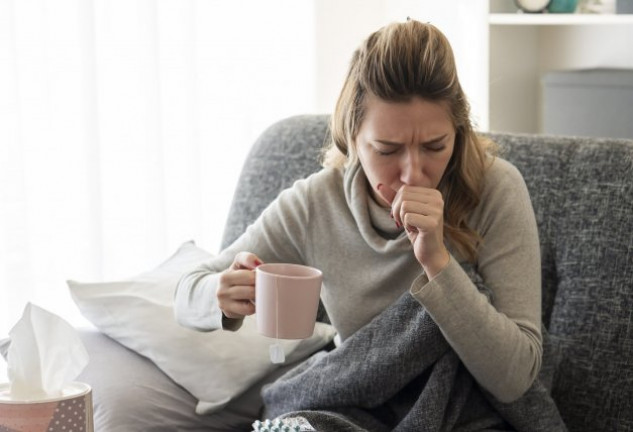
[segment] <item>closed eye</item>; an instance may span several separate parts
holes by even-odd
[[[382,156],[386,156],[394,154],[397,152],[397,149],[393,150],[387,150],[389,151],[381,150],[380,149],[373,147],[375,153]]]
[[[372,147],[375,153],[382,156],[387,156],[395,154],[402,146],[402,144],[384,140],[376,140],[377,146],[375,143]]]
[[[439,152],[445,149],[446,147],[445,140],[446,142],[447,134],[427,142],[423,143],[422,145],[424,149],[433,152]]]
[[[435,152],[439,152],[445,149],[446,147],[445,145],[440,143],[440,144],[435,145],[431,146],[426,146],[425,149],[429,151]]]

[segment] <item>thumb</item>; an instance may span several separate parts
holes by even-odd
[[[397,192],[387,185],[385,185],[381,183],[379,183],[376,187],[376,189],[379,195],[390,205],[392,205],[393,201],[395,198],[397,194]]]
[[[241,270],[245,269],[248,270],[252,270],[263,263],[255,254],[248,252],[241,252],[236,255],[233,264],[234,270]]]

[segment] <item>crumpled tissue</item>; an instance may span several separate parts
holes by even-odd
[[[89,359],[88,354],[75,329],[62,318],[28,302],[21,318],[10,331],[10,343],[7,354],[7,372],[10,385],[11,398],[17,401],[38,400],[62,396],[64,387],[71,383],[85,368]]]

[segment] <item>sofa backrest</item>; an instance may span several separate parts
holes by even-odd
[[[554,379],[553,395],[571,431],[633,431],[633,141],[609,139],[498,134],[491,137],[501,146],[501,156],[510,161],[522,172],[528,186],[538,222],[542,255],[544,320],[549,330],[561,343],[561,358]]]
[[[570,431],[633,431],[633,142],[623,140],[507,134],[489,134],[500,145],[500,156],[512,162],[522,173],[530,192],[538,224],[541,245],[543,289],[543,319],[550,333],[559,343],[560,363],[555,372],[553,394]],[[292,117],[277,123],[266,130],[253,146],[242,170],[223,237],[223,247],[234,241],[276,196],[296,180],[318,170],[321,150],[328,137],[328,115]],[[327,320],[321,309],[320,319]]]
[[[321,151],[328,137],[328,127],[329,115],[307,115],[292,117],[279,121],[265,130],[250,149],[241,171],[223,234],[221,248],[227,247],[243,233],[248,225],[253,222],[270,202],[283,190],[289,187],[297,180],[321,169],[320,160]]]
[[[322,149],[329,136],[328,127],[329,115],[306,115],[288,118],[275,123],[264,131],[256,141],[247,156],[241,171],[231,205],[222,238],[221,247],[225,248],[238,238],[280,192],[289,187],[297,180],[321,169],[320,160]],[[326,323],[330,322],[322,303],[320,302],[316,320]]]

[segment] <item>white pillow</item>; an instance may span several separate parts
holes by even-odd
[[[71,280],[67,281],[73,298],[83,315],[102,332],[129,348],[149,358],[168,376],[191,393],[199,401],[196,408],[197,414],[207,414],[218,410],[277,367],[269,359],[269,347],[274,340],[257,334],[254,315],[246,318],[241,329],[236,332],[218,330],[211,332],[200,332],[182,327],[175,321],[173,307],[174,290],[181,275],[213,256],[190,241],[185,243],[165,262],[153,270],[122,281],[102,283],[82,283]],[[280,341],[286,354],[286,364],[306,357],[326,345],[335,336],[334,327],[318,322],[313,337],[304,340]]]

